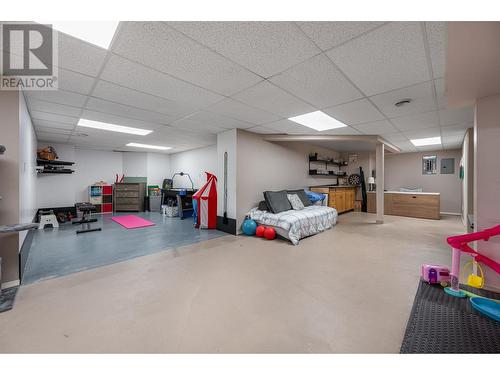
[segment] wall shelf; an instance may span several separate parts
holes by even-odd
[[[322,159],[318,159],[317,156],[309,156],[309,175],[331,177],[343,177],[347,175],[347,173],[339,169],[348,165],[348,163],[344,161],[340,162],[332,160]],[[328,165],[338,166],[338,172],[336,171],[328,170]],[[321,165],[325,168],[320,169],[313,167],[316,166]],[[329,172],[327,173],[320,173],[322,172]]]
[[[74,170],[67,168],[63,168],[67,166],[71,166],[75,164],[74,162],[63,161],[57,160],[49,160],[41,159],[37,158],[37,167],[43,167],[43,169],[37,169],[38,174],[69,174],[74,173]]]

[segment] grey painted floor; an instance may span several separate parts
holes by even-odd
[[[225,233],[215,230],[199,230],[194,228],[192,219],[181,220],[177,218],[164,217],[159,213],[142,213],[136,214],[157,224],[155,226],[133,229],[126,229],[110,219],[114,216],[131,214],[129,213],[114,213],[116,214],[95,215],[100,221],[91,224],[93,228],[101,226],[103,231],[76,235],[75,230],[81,229],[81,225],[62,225],[57,229],[48,228],[36,231],[28,258],[22,283],[27,284],[42,280],[61,276],[150,254],[191,244],[225,235]]]

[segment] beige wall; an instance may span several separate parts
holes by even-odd
[[[424,192],[437,192],[441,193],[441,212],[456,213],[461,213],[461,194],[462,185],[459,176],[459,165],[462,154],[462,150],[452,150],[448,151],[422,152],[413,153],[386,154],[385,161],[385,190],[399,190],[400,187],[422,187]],[[437,155],[438,159],[438,173],[435,175],[422,175],[422,157],[426,155]],[[439,172],[441,158],[455,158],[455,174],[441,175]]]
[[[326,177],[313,177],[308,175],[308,156],[310,152],[317,152],[322,155],[338,156],[338,152],[300,142],[273,143],[263,140],[261,135],[238,130],[237,135],[237,210],[238,228],[247,212],[258,204],[263,199],[263,192],[267,190],[296,189],[309,187],[311,185],[319,185],[333,183],[337,180]]]
[[[500,224],[500,200],[499,196],[500,178],[500,95],[478,99],[476,106],[475,124],[474,128],[475,134],[475,155],[474,198],[475,230],[479,231]],[[492,238],[486,242],[482,241],[478,247],[478,251],[500,263],[500,236]],[[500,276],[487,267],[483,267],[485,274],[485,285],[489,288],[500,290]]]
[[[19,199],[19,102],[19,93],[16,91],[0,91],[0,143],[6,147],[6,152],[0,156],[0,195],[2,198],[0,201],[0,225],[18,223],[20,217],[19,210],[20,206]],[[19,279],[19,275],[18,271],[19,265],[19,235],[16,233],[12,234],[0,234],[0,256],[3,262],[2,267],[2,282],[14,281]]]

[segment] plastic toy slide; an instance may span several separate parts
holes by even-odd
[[[469,300],[474,308],[483,314],[499,322],[500,322],[500,302],[495,301],[491,299],[479,297],[473,297]]]

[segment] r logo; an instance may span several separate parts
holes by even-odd
[[[47,25],[33,24],[2,24],[3,65],[3,75],[8,76],[52,76],[53,72],[53,33],[51,28]]]

